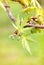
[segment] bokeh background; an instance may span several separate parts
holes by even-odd
[[[7,13],[0,7],[0,65],[44,65],[44,31],[43,29],[41,33],[33,34],[32,36],[35,41],[36,42],[31,43],[30,41],[29,43],[32,53],[32,55],[29,54],[22,46],[22,45],[20,41],[16,39],[12,40],[13,39],[9,38],[9,34],[10,36],[14,31],[14,29],[11,23],[11,22],[10,18],[9,18]],[[19,3],[11,2],[9,3],[11,7],[11,10],[14,16],[17,17],[18,14],[21,14],[19,13],[20,11],[21,8],[22,10],[22,8]],[[44,0],[38,0],[43,8],[44,8]],[[18,11],[18,10],[19,10],[19,11]]]

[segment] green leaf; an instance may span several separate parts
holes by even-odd
[[[0,0],[0,5],[4,10],[5,12],[6,10],[2,2]]]
[[[37,7],[41,9],[42,8],[38,1],[36,0],[36,3]]]
[[[44,11],[43,13],[44,10],[42,9],[40,9],[36,8],[36,16],[38,16],[37,19],[38,17],[38,22],[39,24],[43,24],[44,20]]]
[[[29,42],[32,41],[30,42],[34,42],[36,41],[31,38],[32,37],[26,36],[26,38]]]
[[[23,27],[27,24],[28,20],[28,16],[27,16],[23,19],[22,17],[21,22],[21,27]]]
[[[31,1],[32,0],[19,0],[17,1],[21,1],[19,2],[25,6],[29,6],[29,5]]]
[[[35,33],[40,32],[42,31],[38,28],[32,28],[31,31],[31,33]]]
[[[36,5],[36,0],[31,0],[31,5],[35,7]]]
[[[30,48],[27,41],[25,37],[22,38],[22,42],[23,48],[25,48],[27,50],[30,55],[32,55]]]
[[[22,10],[22,12],[26,12],[31,11],[34,9],[36,9],[36,7],[30,6]]]
[[[14,28],[17,29],[19,28],[12,22],[11,22]]]
[[[18,15],[15,23],[18,28],[19,28],[20,24],[20,19],[19,15]]]

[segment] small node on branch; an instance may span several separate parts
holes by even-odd
[[[10,8],[10,6],[8,5],[3,6],[6,8]]]

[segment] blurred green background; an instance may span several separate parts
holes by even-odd
[[[0,65],[44,65],[44,31],[43,29],[41,33],[34,34],[33,33],[32,38],[36,41],[32,43],[33,42],[29,42],[30,47],[31,49],[32,55],[29,54],[22,46],[21,42],[17,39],[11,40],[13,39],[9,38],[9,34],[10,36],[14,31],[14,29],[12,25],[11,26],[11,22],[10,18],[9,18],[7,13],[0,7]],[[20,9],[22,9],[22,5],[21,7],[19,3],[11,2],[9,3],[11,7],[11,10],[14,16],[17,17],[18,14],[20,14]],[[44,0],[39,0],[39,1],[44,8],[44,2],[43,4]],[[18,10],[19,10],[19,11],[18,12]]]

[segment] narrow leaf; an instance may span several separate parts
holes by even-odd
[[[26,39],[24,37],[22,40],[22,44],[24,48],[27,48],[25,49],[29,52],[27,53],[31,53],[29,54],[32,55],[30,48]]]
[[[0,0],[0,5],[4,10],[5,12],[6,10],[4,6]]]
[[[18,29],[18,27],[12,22],[11,22],[14,28]]]

